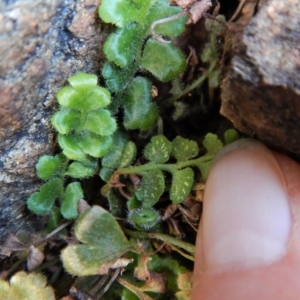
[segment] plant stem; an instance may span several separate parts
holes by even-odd
[[[185,250],[189,253],[193,255],[194,255],[195,251],[195,246],[186,242],[182,241],[168,235],[159,233],[149,233],[148,236],[149,238],[153,238],[161,240],[169,244],[177,246]]]
[[[172,173],[176,171],[177,170],[188,167],[200,165],[202,163],[204,163],[213,159],[214,155],[204,155],[204,156],[194,159],[173,164],[160,164],[150,163],[152,162],[143,165],[124,168],[117,170],[113,176],[111,177],[114,178],[114,179],[120,175],[123,174],[140,173],[156,169],[158,169]]]
[[[183,249],[192,255],[194,255],[195,251],[195,247],[191,244],[177,239],[168,235],[159,233],[151,233],[141,232],[125,229],[123,229],[125,233],[131,236],[132,237],[139,239],[149,239],[147,238],[154,239],[158,239],[163,241],[169,244],[179,247]]]
[[[175,95],[167,100],[169,102],[167,103],[172,103],[177,100],[189,93],[194,89],[200,86],[213,70],[215,68],[215,64],[211,64],[211,65],[208,70],[207,70],[197,79],[190,85],[180,92],[179,94]]]

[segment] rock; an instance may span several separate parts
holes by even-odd
[[[300,130],[300,53],[299,49],[300,41],[300,0],[269,0],[258,12],[244,29],[241,38],[235,45],[233,56],[222,86],[222,102],[221,113],[233,122],[235,127],[248,135],[253,136],[276,149],[290,153],[300,157],[300,144],[299,140]]]
[[[49,118],[56,106],[55,92],[66,83],[67,77],[81,71],[95,73],[99,73],[101,58],[101,45],[106,33],[102,31],[100,24],[97,20],[97,10],[100,0],[48,0],[38,1],[18,0],[12,1],[0,1],[0,89],[1,93],[0,102],[0,188],[1,192],[0,205],[0,244],[8,233],[14,233],[20,228],[30,230],[38,229],[41,224],[26,209],[26,200],[32,192],[36,191],[42,183],[35,175],[35,165],[39,157],[44,154],[52,154],[55,146],[53,130],[49,124]]]

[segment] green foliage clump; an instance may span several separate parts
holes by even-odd
[[[69,85],[59,90],[56,95],[59,105],[58,111],[51,117],[51,123],[58,133],[58,143],[62,150],[61,154],[53,156],[46,155],[41,157],[36,165],[37,176],[45,182],[38,192],[33,193],[27,201],[28,208],[38,215],[49,214],[48,229],[55,229],[62,219],[75,219],[74,233],[79,243],[67,246],[62,252],[61,258],[66,271],[72,275],[81,276],[109,274],[112,269],[120,268],[121,260],[132,257],[135,277],[131,275],[118,278],[119,283],[128,289],[121,291],[122,299],[165,299],[164,291],[172,292],[179,299],[188,299],[191,285],[191,275],[172,258],[163,259],[158,255],[152,255],[153,250],[149,242],[143,249],[139,240],[144,239],[157,238],[175,247],[178,252],[188,259],[192,259],[194,246],[161,233],[146,233],[156,228],[160,231],[161,216],[157,208],[162,195],[166,195],[175,206],[181,204],[193,189],[195,172],[200,173],[203,180],[207,177],[208,171],[215,155],[223,146],[239,138],[235,130],[225,132],[224,143],[214,134],[208,133],[205,137],[199,152],[198,142],[178,136],[171,141],[162,134],[152,135],[142,152],[131,139],[130,130],[137,130],[151,134],[159,117],[158,107],[152,100],[152,81],[168,82],[177,78],[185,69],[185,55],[172,43],[172,39],[178,36],[184,31],[186,18],[179,6],[171,6],[167,0],[102,0],[98,10],[101,20],[117,27],[106,39],[103,49],[107,59],[101,71],[105,87],[98,86],[96,75],[80,73],[68,78]],[[210,66],[194,86],[208,78],[209,88],[215,88],[219,80],[217,36],[221,30],[221,24],[206,20],[207,29],[211,32],[210,40],[203,52],[202,60]],[[110,212],[98,206],[93,206],[80,213],[78,209],[79,201],[84,198],[84,192],[79,180],[98,175],[106,183],[102,189],[102,195],[107,198]],[[120,216],[126,222],[138,230],[123,229],[123,224],[116,221],[115,216]],[[10,285],[0,282],[0,296],[2,286],[8,290]],[[176,99],[191,89],[187,88],[185,92],[179,92]],[[154,282],[149,277],[140,274],[153,274]],[[124,232],[133,237],[129,242]],[[38,299],[52,299],[39,295]],[[149,294],[160,294],[151,298]],[[162,273],[167,275],[166,281]]]
[[[98,167],[98,161],[88,158],[69,164],[69,161],[64,154],[59,154],[54,156],[45,155],[40,158],[36,166],[37,174],[39,178],[47,182],[41,187],[39,191],[32,194],[27,201],[28,208],[38,215],[42,215],[47,213],[51,213],[52,221],[57,220],[51,227],[56,227],[60,219],[60,214],[67,219],[73,219],[77,218],[79,214],[77,206],[80,199],[83,199],[84,195],[80,182],[71,182],[64,188],[64,176],[70,176],[76,178],[81,178],[88,177],[94,174]],[[57,211],[55,203],[57,199],[60,204],[60,209]]]
[[[18,272],[11,278],[9,283],[3,280],[0,280],[0,299],[13,300],[37,300],[35,299],[44,300],[54,300],[56,299],[52,288],[47,286],[47,282],[45,277],[43,275],[34,273],[28,274],[24,272]]]
[[[149,72],[162,82],[168,82],[184,71],[185,67],[185,58],[182,52],[171,43],[160,43],[151,36],[151,26],[155,21],[178,14],[183,11],[180,7],[171,6],[164,0],[137,0],[133,1],[111,0],[103,0],[99,8],[99,16],[104,22],[115,24],[118,28],[116,31],[110,34],[104,44],[103,50],[108,60],[104,65],[102,70],[102,74],[110,91],[116,94],[113,106],[116,107],[120,105],[124,108],[124,126],[128,129],[145,129],[151,127],[157,119],[158,114],[156,105],[151,100],[151,89],[152,85],[149,79],[139,76],[135,74],[144,70]],[[185,27],[185,16],[176,20],[156,26],[157,33],[170,38],[176,37],[182,33]]]
[[[89,74],[79,73],[68,78],[70,85],[59,90],[57,94],[57,98],[60,105],[60,110],[54,114],[51,120],[54,127],[58,132],[58,142],[62,149],[64,154],[70,159],[75,160],[85,159],[87,155],[98,158],[103,156],[108,152],[112,145],[112,140],[111,136],[117,129],[116,121],[105,107],[112,101],[108,90],[97,85],[97,76]]]
[[[106,186],[103,190],[105,195],[113,195],[110,190],[119,179],[120,175],[133,174],[141,175],[142,179],[139,185],[133,192],[133,196],[127,203],[127,207],[129,211],[127,219],[129,223],[138,229],[143,230],[148,230],[154,227],[160,220],[160,216],[153,208],[165,191],[169,190],[169,199],[175,204],[180,204],[187,196],[191,191],[194,181],[194,172],[193,167],[197,168],[201,171],[203,178],[207,177],[208,170],[214,156],[224,146],[222,141],[214,134],[208,133],[203,140],[203,145],[207,152],[205,155],[195,158],[198,154],[199,150],[198,144],[194,141],[177,136],[172,142],[162,135],[157,135],[152,137],[150,142],[144,147],[144,156],[149,162],[141,165],[122,168],[112,164],[108,164],[109,160],[106,160],[106,167],[99,172],[107,174],[108,166],[117,168],[114,174],[111,168],[110,177]],[[171,184],[167,188],[166,179],[164,172],[171,174]],[[110,206],[115,205],[118,200],[116,197],[110,199]],[[234,131],[224,133],[227,139],[231,136],[235,138],[233,135]],[[116,159],[112,154],[111,159],[116,162],[120,160]],[[170,160],[175,162],[168,163]]]

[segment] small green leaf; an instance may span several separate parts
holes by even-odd
[[[71,109],[63,108],[63,109],[57,112],[52,116],[51,121],[52,124],[55,129],[61,134],[67,134],[78,126],[78,122],[80,119],[80,114],[78,111]]]
[[[152,126],[156,121],[158,116],[157,109],[154,103],[151,102],[151,83],[146,79],[142,77],[136,77],[132,82],[128,88],[127,93],[123,99],[124,113],[124,126],[128,129],[146,129]]]
[[[62,251],[62,255],[61,257],[66,271],[73,275],[85,276],[98,274],[101,265],[119,258],[123,253],[130,249],[130,245],[117,222],[112,215],[100,207],[98,206],[93,206],[82,213],[77,220],[75,226],[75,234],[78,240],[85,244],[68,246]]]
[[[129,1],[119,0],[102,0],[99,9],[99,15],[102,20],[106,23],[110,23],[114,24],[119,27],[123,27],[130,23],[135,22],[142,24],[144,23],[148,13],[149,9],[157,0],[133,0]]]
[[[36,273],[32,273],[28,274],[22,271],[20,271],[11,278],[9,283],[2,279],[0,279],[0,299],[11,300],[37,300],[35,299],[44,300],[55,300],[55,296],[52,287],[47,286],[47,281],[46,277],[40,274]]]
[[[219,139],[217,135],[211,133],[207,133],[203,141],[203,145],[207,150],[207,154],[215,154],[220,150],[223,148],[223,144],[221,140]]]
[[[112,169],[115,169],[119,167],[122,158],[123,152],[129,140],[127,135],[120,131],[118,131],[112,136],[113,142],[112,147],[107,155],[103,157],[102,162],[103,167],[108,167]]]
[[[74,219],[78,217],[78,203],[80,199],[83,199],[84,195],[83,196],[83,191],[79,182],[74,182],[69,184],[66,188],[64,198],[61,207],[61,212],[64,218],[67,219]]]
[[[111,135],[116,131],[117,127],[116,121],[111,115],[109,111],[105,109],[99,109],[101,110],[96,110],[91,112],[88,114],[84,125],[84,129],[91,131],[102,136],[107,136]]]
[[[97,80],[98,82],[97,76],[93,74],[79,73],[69,77],[68,80],[71,85],[77,92],[82,93],[89,93],[97,84]]]
[[[176,6],[170,6],[169,1],[162,0],[158,0],[153,6],[150,10],[147,16],[147,23],[150,25],[149,28],[153,22],[181,13],[183,11],[180,7]],[[163,24],[160,24],[155,27],[155,32],[158,34],[169,37],[175,37],[181,35],[185,29],[185,23],[187,18],[184,15],[183,17],[167,22]]]
[[[109,35],[104,44],[103,50],[108,59],[109,60],[118,66],[123,68],[128,66],[132,63],[135,58],[134,54],[141,51],[142,43],[139,33],[138,26],[136,23],[131,23],[125,27],[117,30],[113,33]]]
[[[98,164],[97,160],[93,159],[85,159],[87,160],[76,161],[70,164],[66,172],[65,173],[66,176],[69,176],[73,178],[86,178],[94,175],[96,172],[98,168]]]
[[[49,233],[53,231],[60,225],[63,218],[62,217],[60,210],[60,208],[53,206],[51,210],[50,211],[48,220],[46,230],[47,233]]]
[[[109,206],[109,210],[112,215],[116,217],[124,217],[124,213],[126,210],[126,204],[122,195],[115,189],[110,189],[107,196],[106,195],[108,202]]]
[[[171,156],[175,157],[177,161],[185,161],[197,156],[199,151],[197,142],[192,140],[185,139],[179,136],[177,136],[172,142],[172,149]]]
[[[54,203],[55,199],[61,196],[63,191],[63,184],[61,179],[57,178],[55,178],[45,183],[41,188],[39,192],[37,192],[33,193],[27,201],[27,204],[28,208],[36,214],[39,215],[45,214],[45,213],[49,212]]]
[[[120,91],[124,89],[130,80],[131,77],[133,77],[133,67],[132,69],[130,65],[128,68],[120,68],[109,62],[106,62],[103,67],[102,70],[102,75],[105,79],[106,84],[110,91],[115,93]]]
[[[168,161],[170,157],[170,155],[172,148],[172,144],[165,136],[161,135],[157,135],[151,138],[151,142],[147,144],[144,150],[144,155],[146,159],[152,162],[157,163],[164,163]]]
[[[185,57],[181,51],[171,44],[164,44],[154,40],[155,39],[150,38],[147,42],[145,48],[143,52],[143,56],[141,62],[141,66],[152,73],[156,77],[163,82],[167,82],[173,79],[184,71],[185,67]]]
[[[99,175],[100,177],[103,181],[108,182],[113,174],[115,170],[108,167],[104,167],[100,169]]]
[[[232,143],[240,138],[238,132],[234,129],[230,129],[226,131],[224,135],[225,145],[227,145],[231,143]]]
[[[67,87],[64,87],[57,92],[56,97],[60,105],[67,108],[80,109],[81,109],[82,95],[70,86],[65,86]]]
[[[60,146],[63,150],[63,152],[69,159],[76,160],[84,159],[85,158],[85,154],[79,146],[78,146],[76,141],[72,135],[64,135],[58,134],[58,142]]]
[[[127,220],[131,225],[137,229],[142,230],[149,230],[154,227],[159,223],[161,219],[160,215],[155,209],[151,208],[138,208],[140,209],[131,210],[128,215]]]
[[[126,167],[130,165],[134,160],[136,156],[137,151],[135,143],[134,143],[131,141],[129,141],[126,145],[123,151],[121,159],[119,165],[120,168]]]
[[[78,135],[77,135],[75,139],[78,145],[82,150],[83,152],[92,156],[95,157],[99,158],[107,154],[110,149],[112,145],[112,137],[110,136],[100,136],[88,131],[83,131]]]
[[[178,204],[182,202],[187,196],[190,192],[194,181],[194,173],[192,169],[190,168],[186,168],[178,171],[175,171],[172,175],[172,184],[170,190],[170,197],[171,201],[175,204]]]
[[[73,87],[68,86],[59,90],[56,96],[60,105],[67,108],[74,109],[81,111],[89,111],[94,110],[105,107],[110,103],[111,99],[110,93],[107,89],[97,86],[87,92],[80,92],[76,91]]]
[[[67,159],[63,154],[59,154],[55,156],[53,156],[45,155],[40,157],[37,164],[36,165],[37,175],[40,179],[44,180],[48,180],[54,177],[58,177],[61,176],[64,168],[65,162],[66,164]]]
[[[149,208],[153,206],[159,199],[163,193],[165,188],[165,183],[163,174],[161,170],[157,169],[146,172],[145,172],[141,175],[143,175],[142,181],[135,194],[140,201],[142,201],[142,207]]]

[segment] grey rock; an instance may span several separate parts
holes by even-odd
[[[234,50],[233,57],[226,76],[222,85],[222,104],[221,113],[231,120],[236,128],[248,135],[256,137],[265,143],[274,148],[300,157],[300,144],[299,140],[300,130],[300,53],[299,49],[300,41],[300,0],[269,0],[251,20],[245,28],[239,41]]]
[[[102,43],[106,33],[102,30],[97,15],[97,10],[100,0],[8,0],[0,2],[0,157],[0,244],[4,240],[8,233],[14,233],[21,228],[30,231],[38,230],[43,223],[26,210],[26,200],[32,192],[36,191],[42,183],[35,175],[35,165],[39,157],[44,154],[50,154],[54,152],[55,144],[53,130],[49,123],[49,117],[56,107],[55,92],[65,84],[67,77],[80,71],[98,74],[100,69]]]

